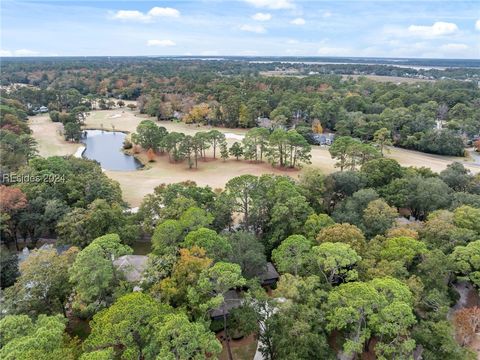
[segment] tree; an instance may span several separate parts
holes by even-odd
[[[361,255],[365,249],[366,245],[365,238],[363,234],[359,228],[353,225],[348,224],[344,223],[345,224],[336,224],[327,227],[321,230],[317,236],[317,242],[321,244],[326,242],[337,243],[342,243],[350,245],[357,253]]]
[[[245,231],[239,231],[230,235],[228,239],[231,247],[231,251],[229,259],[230,262],[235,263],[241,266],[243,276],[248,279],[255,277],[264,271],[266,267],[265,249],[262,243],[252,234]]]
[[[354,281],[358,278],[358,273],[354,268],[355,264],[361,260],[360,256],[347,244],[326,242],[312,248],[313,258],[319,271],[325,278],[328,284],[335,285],[345,282]]]
[[[92,242],[92,240],[107,233],[116,233],[120,235],[124,243],[133,243],[138,235],[136,225],[129,224],[127,216],[124,212],[122,207],[117,204],[110,205],[104,199],[98,199],[87,206],[87,209],[80,208],[76,208],[61,218],[56,227],[59,239],[61,242],[81,247],[85,247]]]
[[[213,157],[215,160],[216,156],[216,150],[219,145],[221,146],[226,142],[224,134],[217,130],[212,130],[208,132],[209,141],[211,142],[213,149]]]
[[[193,151],[193,149],[190,149],[191,145],[191,137],[188,138],[188,140],[185,140],[186,137],[185,134],[176,132],[171,132],[166,134],[162,141],[162,145],[169,154],[169,160],[176,162],[181,160],[186,154],[187,158]],[[187,150],[186,145],[189,144],[189,148]]]
[[[370,188],[365,188],[367,189],[362,189],[356,192],[350,197],[346,199],[337,206],[333,212],[332,216],[335,221],[339,223],[348,223],[356,226],[363,229],[364,227],[363,220],[362,216],[369,203],[379,198],[378,193],[374,190]]]
[[[237,162],[239,159],[243,154],[243,149],[240,143],[238,142],[234,142],[234,143],[230,148],[229,152],[232,156],[236,157]]]
[[[228,159],[229,155],[229,153],[226,141],[220,144],[220,153],[221,157],[225,162]]]
[[[59,315],[51,316],[39,315],[35,322],[30,319],[27,315],[6,315],[0,322],[0,332],[2,336],[0,350],[0,358],[9,360],[18,359],[43,359],[62,360],[60,359],[72,360],[77,358],[78,352],[75,345],[65,333],[66,323],[66,319]]]
[[[480,308],[476,306],[476,307],[460,309],[455,312],[453,320],[455,325],[457,337],[458,340],[462,346],[466,346],[470,345],[476,334],[480,329]]]
[[[187,308],[189,314],[193,317],[202,317],[208,309],[208,304],[203,304],[209,301],[201,296],[190,296],[196,289],[201,273],[210,267],[213,260],[207,257],[204,249],[194,246],[189,249],[179,249],[179,258],[173,266],[170,276],[163,279],[151,288],[152,295],[166,303],[170,304],[177,307],[183,306]]]
[[[185,117],[184,115],[183,121],[188,124],[191,123],[202,123],[206,121],[208,114],[209,116],[210,110],[209,105],[206,103],[200,103],[202,104],[195,105]]]
[[[180,244],[183,240],[184,236],[184,230],[179,220],[173,220],[169,219],[162,222],[157,225],[151,240],[152,244],[153,252],[158,255],[176,254]]]
[[[220,352],[222,348],[221,345],[213,333],[206,330],[203,324],[189,321],[187,316],[181,312],[177,314],[170,314],[166,315],[162,322],[156,325],[155,334],[155,339],[159,344],[159,349],[157,358],[168,360],[204,360],[207,356],[215,358]]]
[[[157,126],[153,121],[149,120],[144,120],[139,123],[136,129],[136,133],[132,134],[132,140],[133,142],[141,145],[143,149],[147,150],[149,149],[153,149],[153,151],[157,151],[163,139],[167,134],[166,128]]]
[[[383,234],[394,224],[395,220],[398,216],[398,213],[396,209],[389,206],[385,201],[381,199],[377,199],[370,202],[363,212],[363,223],[366,229],[366,233],[371,237],[376,235]]]
[[[424,227],[420,231],[421,239],[431,248],[436,248],[440,249],[446,253],[451,253],[455,246],[464,245],[477,239],[478,237],[477,233],[472,230],[457,227],[454,223],[454,214],[445,210],[440,210],[431,213],[427,218]]]
[[[157,327],[165,317],[171,310],[168,306],[158,303],[149,295],[139,292],[133,292],[121,297],[111,306],[96,314],[90,323],[91,332],[83,346],[85,353],[91,358],[95,358],[96,353],[105,351],[107,349],[110,351],[111,357],[126,358],[154,358],[159,354],[161,345],[156,340],[154,335],[157,331]]]
[[[59,255],[54,248],[46,249],[33,250],[29,257],[20,264],[20,275],[13,286],[5,290],[6,301],[10,307],[10,312],[27,314],[35,316],[41,313],[51,315],[61,312],[65,315],[67,300],[72,291],[72,286],[69,281],[68,270],[73,263],[78,252],[77,248],[73,247]]]
[[[341,137],[337,137],[333,143],[330,147],[329,150],[331,157],[338,160],[335,166],[340,167],[340,171],[343,171],[347,165],[348,160],[349,148],[356,142],[353,138],[346,136]]]
[[[269,135],[269,142],[268,155],[271,163],[274,167],[277,163],[280,167],[295,167],[303,163],[310,163],[311,153],[311,147],[302,135],[301,135],[294,129],[287,131],[278,127]]]
[[[415,218],[422,220],[432,211],[443,208],[447,208],[451,200],[451,189],[441,179],[435,178],[427,178],[416,175],[393,180],[382,190],[382,194],[387,202],[399,208],[409,208]]]
[[[402,265],[408,269],[418,258],[418,257],[427,252],[427,248],[423,242],[407,237],[398,237],[394,238],[389,238],[384,241],[383,247],[380,253],[381,258],[390,261],[400,262]]]
[[[342,349],[348,355],[361,354],[372,336],[378,336],[380,340],[375,345],[376,356],[382,359],[393,358],[410,358],[415,348],[415,341],[410,338],[410,329],[416,322],[412,309],[413,298],[409,288],[397,279],[388,278],[377,278],[368,283],[356,282],[346,283],[334,288],[328,295],[327,310],[327,330],[337,329],[342,331],[346,339]]]
[[[9,251],[5,248],[3,246],[0,250],[0,284],[2,289],[6,288],[14,284],[19,275],[18,262],[18,258],[16,252]]]
[[[257,161],[263,161],[263,157],[267,150],[269,133],[268,129],[259,127],[249,130],[242,141],[244,148],[244,152],[247,159],[251,159]]]
[[[348,355],[358,354],[362,352],[366,341],[370,339],[371,335],[371,330],[368,326],[368,319],[374,315],[375,310],[382,300],[377,291],[369,283],[355,282],[343,284],[335,288],[329,293],[327,307],[327,330],[331,331],[335,329],[342,330],[345,335],[346,340],[343,346],[343,351]]]
[[[81,139],[82,133],[81,127],[79,123],[75,122],[69,122],[64,125],[64,137],[66,141],[72,141],[77,142]]]
[[[440,172],[440,178],[451,188],[455,191],[468,191],[471,182],[473,178],[470,171],[464,167],[460,162],[455,162],[448,164],[446,169]]]
[[[324,180],[325,182],[325,177],[320,169],[307,168],[303,170],[299,177],[298,185],[301,187],[302,193],[306,198],[315,211],[320,212],[324,208],[322,196],[323,196],[325,189]]]
[[[183,243],[183,247],[188,247],[197,246],[203,248],[206,252],[207,256],[215,260],[225,260],[230,256],[232,249],[228,241],[223,236],[219,235],[213,230],[205,228],[200,228],[187,234]]]
[[[460,279],[470,281],[476,286],[480,289],[480,240],[478,240],[468,244],[467,246],[456,246],[451,256],[454,263],[455,271],[459,278]]]
[[[290,235],[301,233],[303,225],[308,217],[313,212],[307,201],[293,181],[285,177],[276,177],[270,178],[264,175],[260,179],[260,185],[259,190],[256,196],[256,205],[257,221],[264,235],[264,239],[267,239],[266,246],[268,252],[275,248],[284,239]],[[263,220],[266,224],[261,226]]]
[[[228,354],[230,360],[233,360],[233,358],[230,346],[230,337],[227,326],[227,315],[225,295],[230,289],[242,286],[246,284],[246,280],[241,276],[241,270],[240,265],[223,262],[219,262],[202,272],[199,282],[202,289],[216,297],[220,302],[223,314],[224,332],[226,339]]]
[[[385,146],[389,146],[392,145],[391,138],[391,132],[386,128],[381,128],[374,133],[374,138],[373,140],[377,145],[380,149],[380,152],[383,158],[384,152],[384,150]]]
[[[455,339],[454,334],[454,330],[450,322],[445,320],[446,321],[421,321],[414,331],[413,336],[416,342],[423,347],[424,350],[422,356],[427,360],[446,359],[459,360],[470,359],[475,359],[474,355],[468,353],[468,351],[460,346]]]
[[[125,245],[121,244],[119,236],[115,234],[108,234],[96,239],[78,254],[73,264],[69,270],[69,280],[73,285],[75,292],[75,296],[73,302],[73,308],[83,313],[88,316],[105,307],[112,303],[119,286],[122,279],[122,273],[115,266],[113,261],[123,255],[131,254],[133,252],[131,248]]]
[[[304,231],[304,235],[311,241],[315,240],[318,233],[324,228],[335,224],[335,221],[331,217],[326,214],[311,214],[307,219],[303,227]]]
[[[243,215],[243,222],[246,229],[250,228],[249,227],[249,221],[250,209],[255,190],[258,182],[258,178],[252,175],[242,175],[232,179],[228,181],[225,187],[226,191],[235,199],[235,210]]]
[[[18,212],[26,208],[28,203],[25,195],[20,189],[12,187],[8,187],[4,185],[0,185],[0,212],[2,223],[1,228],[3,234],[7,234],[14,239],[15,244],[17,251],[19,250],[17,240],[17,233],[18,221],[16,221],[16,216]]]
[[[312,123],[312,132],[316,134],[320,134],[323,133],[323,128],[320,121],[317,119],[315,119]]]
[[[301,235],[291,235],[280,244],[277,248],[272,251],[272,259],[281,273],[290,273],[296,276],[304,273],[310,260],[310,250],[312,246],[311,242]]]
[[[460,207],[459,207],[454,210],[453,221],[455,225],[461,228],[467,229],[471,230],[475,232],[480,236],[480,208],[476,208],[469,206],[465,205]]]
[[[365,177],[367,182],[367,186],[374,188],[379,188],[388,184],[393,180],[402,177],[404,172],[401,166],[396,160],[392,159],[382,158],[377,158],[379,159],[374,159],[367,162],[362,165],[361,170]]]

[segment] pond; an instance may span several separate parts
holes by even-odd
[[[86,135],[82,140],[86,147],[86,148],[82,156],[85,158],[98,161],[103,169],[121,171],[133,171],[143,166],[135,157],[125,154],[122,150],[124,140],[127,134],[120,132],[111,132],[99,130],[85,130]]]

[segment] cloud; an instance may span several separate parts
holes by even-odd
[[[133,10],[119,10],[114,14],[112,18],[117,20],[138,21],[148,21],[152,18],[150,16],[146,15],[139,11]]]
[[[156,18],[163,17],[170,17],[177,18],[180,16],[180,12],[176,9],[168,7],[152,7],[146,14],[142,12],[135,10],[120,10],[114,13],[110,18],[117,20],[129,21],[150,22]]]
[[[295,5],[292,0],[244,0],[248,3],[258,8],[266,8],[274,10],[287,9],[291,9],[295,8]]]
[[[260,21],[267,21],[271,20],[272,16],[271,14],[267,13],[262,13],[260,12],[255,14],[251,17],[253,20]]]
[[[480,19],[478,19],[475,24],[475,28],[476,30],[480,31]]]
[[[35,56],[39,55],[39,52],[27,49],[18,49],[20,50],[15,50],[14,53],[15,56]]]
[[[305,25],[306,21],[302,18],[296,18],[289,22],[292,24],[297,25]]]
[[[0,49],[0,57],[9,57],[13,55],[12,51],[8,50],[6,50]]]
[[[33,50],[25,49],[18,49],[13,51],[9,50],[5,50],[3,49],[1,50],[0,51],[0,56],[5,57],[18,56],[20,57],[37,56],[39,55],[39,52]]]
[[[175,46],[176,44],[174,41],[170,40],[167,39],[163,40],[152,39],[147,41],[147,46],[159,46],[164,47],[171,46]]]
[[[325,11],[322,15],[323,18],[327,18],[332,16],[332,13],[329,11]]]
[[[447,44],[440,46],[440,50],[447,52],[452,53],[462,52],[469,49],[468,45],[461,43],[451,43]]]
[[[153,7],[148,13],[149,16],[156,17],[173,17],[177,18],[180,16],[180,12],[176,9],[168,7],[163,7],[165,8],[159,7]]]
[[[266,30],[263,26],[259,25],[249,25],[245,24],[240,27],[241,30],[244,31],[258,33],[265,33],[266,31]]]
[[[287,44],[298,44],[299,42],[298,40],[294,39],[289,39],[288,41],[287,39]]]
[[[318,49],[318,54],[322,56],[341,56],[350,55],[351,52],[350,49],[338,47],[331,47],[325,46]]]
[[[425,37],[433,37],[447,35],[452,34],[458,31],[458,27],[455,23],[441,22],[436,22],[430,26],[416,25],[412,25],[408,27],[408,31],[413,34]]]

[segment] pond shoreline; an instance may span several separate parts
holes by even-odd
[[[100,129],[90,129],[84,128],[81,143],[84,145],[78,149],[74,156],[97,161],[101,165],[102,170],[117,171],[136,171],[143,168],[146,165],[136,157],[124,150],[124,142],[129,134],[129,132]]]

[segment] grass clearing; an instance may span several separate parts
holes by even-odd
[[[222,188],[231,178],[246,174],[256,175],[269,174],[288,175],[296,178],[302,172],[297,170],[279,170],[266,163],[259,164],[248,161],[231,159],[224,161],[218,158],[213,160],[213,152],[211,148],[207,152],[207,161],[199,160],[198,169],[189,169],[186,162],[176,163],[171,163],[166,155],[157,155],[154,162],[150,163],[143,169],[136,171],[104,171],[109,177],[119,182],[125,200],[133,207],[139,206],[144,196],[152,192],[155,187],[163,183],[174,183],[188,180],[192,180],[202,187],[208,185],[214,188]],[[80,145],[71,143],[65,142],[58,132],[62,125],[50,121],[48,115],[30,117],[29,123],[33,131],[33,135],[38,143],[40,156],[73,155]],[[395,159],[403,166],[427,167],[436,172],[440,172],[449,164],[454,161],[461,162],[474,173],[480,172],[480,166],[475,166],[470,158],[460,158],[426,154],[415,151],[396,148],[390,148],[390,152],[386,153],[386,157]],[[154,119],[127,109],[94,110],[86,120],[85,127],[99,129],[112,130],[112,123],[116,131],[134,132],[140,121],[147,119]],[[336,171],[335,162],[330,156],[327,147],[314,146],[312,150],[312,164],[307,166],[321,169],[326,174]],[[214,128],[169,121],[155,122],[170,131],[182,132],[192,135],[199,131],[206,131]],[[221,132],[235,134],[237,138],[245,134],[246,129],[234,129],[216,128]],[[145,153],[137,155],[142,162],[146,162]],[[230,145],[234,142],[240,140],[229,137],[227,141]]]
[[[73,155],[82,144],[74,143],[65,141],[62,135],[58,132],[63,129],[63,125],[60,123],[55,123],[51,121],[48,114],[46,115],[39,115],[30,117],[28,123],[33,133],[33,136],[37,142],[37,147],[39,155],[44,157],[53,156]]]

